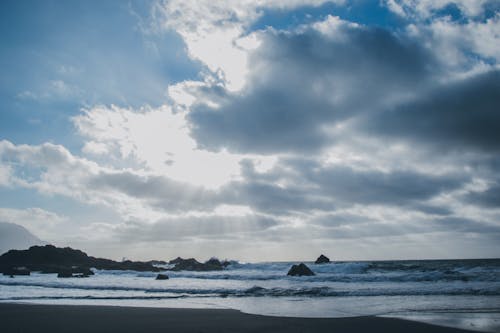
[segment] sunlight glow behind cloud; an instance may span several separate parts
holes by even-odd
[[[89,110],[84,110],[83,114],[74,118],[75,125],[80,133],[88,139],[87,150],[94,148],[93,153],[101,152],[113,157],[115,161],[128,160],[136,164],[137,168],[145,167],[153,172],[163,174],[173,179],[197,185],[212,187],[218,187],[238,176],[240,156],[230,154],[226,152],[213,153],[197,149],[195,141],[190,137],[188,125],[184,113],[173,113],[171,109],[165,106],[157,109],[146,108],[138,111],[111,106],[110,108],[99,106]]]

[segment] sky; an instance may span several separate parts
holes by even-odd
[[[322,252],[334,260],[355,260],[500,257],[500,3],[496,0],[334,0],[279,0],[59,1],[4,1],[0,5],[0,221],[20,224],[46,242],[85,250],[88,254],[116,259],[168,259],[179,256],[206,259],[214,256],[245,261],[313,260]]]

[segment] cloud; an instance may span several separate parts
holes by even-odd
[[[433,19],[429,22],[418,22],[409,24],[406,29],[409,35],[421,41],[421,44],[428,48],[432,52],[434,52],[440,61],[443,68],[458,76],[466,76],[471,74],[475,74],[498,68],[498,62],[500,59],[500,46],[499,48],[500,37],[497,32],[500,27],[500,15],[497,10],[494,15],[485,19],[473,19],[461,21],[454,20],[449,16],[439,16]]]
[[[404,207],[434,215],[450,213],[443,207],[437,207],[427,202],[438,195],[456,190],[468,183],[469,177],[465,175],[451,173],[439,175],[431,175],[408,170],[394,170],[387,172],[372,170],[357,170],[344,165],[323,165],[316,161],[303,159],[297,160],[282,160],[271,170],[263,174],[256,173],[252,170],[245,172],[245,182],[235,183],[229,185],[223,189],[222,196],[231,202],[248,205],[258,211],[276,214],[310,214],[315,211],[331,212],[344,207],[351,207],[358,204],[367,205],[380,205]]]
[[[211,239],[224,240],[244,238],[252,238],[251,234],[256,232],[261,233],[273,227],[279,225],[277,221],[268,217],[251,214],[243,216],[228,216],[212,215],[190,216],[166,219],[161,219],[152,224],[148,224],[129,222],[114,230],[112,237],[118,237],[121,241],[144,242],[152,242],[169,241],[180,242],[188,240]]]
[[[4,165],[0,164],[0,186],[8,186],[9,184],[9,180],[11,177],[11,167],[7,165]]]
[[[183,210],[201,210],[217,206],[206,196],[207,191],[200,186],[196,186],[176,181],[166,177],[139,170],[116,168],[102,166],[92,161],[73,155],[63,147],[47,143],[39,146],[15,145],[7,141],[0,141],[0,161],[9,167],[16,166],[17,173],[12,173],[8,182],[19,187],[32,189],[46,195],[59,195],[71,198],[81,202],[108,206],[121,214],[125,219],[135,217],[145,220],[153,220],[165,215],[165,210],[174,211]]]
[[[386,0],[385,3],[390,10],[399,15],[405,17],[415,17],[424,19],[434,15],[441,10],[455,6],[464,14],[468,16],[478,16],[483,13],[486,7],[494,2],[490,0],[476,0],[472,1],[468,0],[421,0],[417,1],[409,0]]]
[[[404,39],[382,29],[356,26],[329,16],[318,29],[309,27],[293,32],[266,31],[260,35],[262,45],[251,54],[250,61],[252,69],[246,88],[241,92],[233,93],[215,85],[200,89],[200,101],[192,106],[188,115],[193,136],[201,147],[214,150],[225,148],[237,152],[253,152],[269,154],[279,152],[312,152],[331,144],[336,124],[361,112],[371,112],[416,93],[437,74],[433,56],[420,46],[409,39]],[[328,27],[336,31],[329,34]]]
[[[395,171],[387,173],[372,171],[359,172],[346,167],[335,167],[311,172],[307,175],[311,181],[320,186],[325,195],[332,196],[338,200],[350,204],[358,203],[367,204],[379,203],[393,205],[402,205],[413,202],[421,201],[429,199],[443,191],[447,191],[458,188],[465,182],[466,178],[453,175],[432,176],[409,171]]]
[[[118,248],[126,241],[129,252],[139,248],[150,256],[153,246],[192,255],[209,252],[224,243],[213,255],[232,248],[237,256],[289,259],[300,251],[312,252],[324,249],[356,252],[360,246],[383,247],[386,254],[409,243],[420,256],[429,239],[439,242],[452,238],[463,244],[490,244],[498,234],[498,136],[499,83],[497,35],[498,15],[479,18],[487,5],[459,2],[458,7],[471,18],[463,21],[434,14],[449,7],[449,1],[429,2],[387,1],[387,5],[405,17],[404,26],[391,30],[350,22],[334,16],[284,30],[269,28],[251,32],[252,23],[270,9],[287,11],[320,4],[324,1],[218,1],[174,1],[157,2],[153,12],[162,28],[175,31],[182,37],[189,56],[201,70],[196,77],[146,91],[168,90],[168,105],[133,108],[114,105],[90,105],[70,119],[81,142],[81,151],[58,144],[23,145],[0,140],[0,186],[7,191],[20,188],[57,201],[61,196],[82,204],[112,210],[112,216],[95,216],[90,221],[76,222],[83,244]],[[61,221],[49,211],[0,211],[20,221],[36,216]],[[60,75],[78,75],[75,71],[61,69]],[[142,33],[151,33],[144,22],[140,22]],[[54,84],[54,89],[65,90],[63,84]],[[68,226],[56,233],[68,233]],[[57,231],[47,228],[47,236]],[[280,250],[279,254],[269,254],[271,250]]]
[[[26,169],[33,160],[42,171],[37,177],[11,179],[20,186],[36,189],[41,192],[70,197],[80,201],[108,206],[117,212],[122,219],[89,223],[80,228],[83,237],[91,244],[120,244],[125,241],[137,245],[170,241],[187,246],[187,242],[199,241],[203,248],[209,246],[203,242],[214,240],[221,242],[258,242],[263,246],[277,242],[284,244],[301,239],[316,242],[327,239],[345,240],[376,239],[437,232],[482,234],[486,230],[495,230],[494,216],[474,211],[457,214],[451,201],[445,201],[438,211],[423,208],[433,208],[432,198],[455,191],[468,179],[451,174],[440,177],[407,171],[394,171],[386,173],[372,170],[358,170],[336,165],[326,165],[310,159],[279,159],[272,168],[258,171],[250,159],[242,164],[242,180],[230,182],[216,191],[175,181],[162,175],[136,170],[104,167],[73,155],[60,146],[47,144],[40,146],[15,145],[4,141],[0,146],[0,157],[3,162]],[[49,240],[53,231],[45,228]]]
[[[235,2],[231,1],[221,1],[195,0],[185,1],[175,0],[171,1],[163,1],[154,7],[155,24],[163,28],[175,30],[181,36],[186,44],[189,56],[194,59],[200,61],[231,91],[238,91],[245,85],[246,77],[249,71],[248,64],[247,51],[256,47],[256,42],[252,37],[247,35],[246,30],[250,24],[263,14],[264,10],[274,9],[289,10],[299,7],[321,5],[327,1],[321,0],[301,0],[285,1],[265,0],[255,1],[247,0]],[[341,4],[345,0],[332,1]]]
[[[396,139],[408,140],[415,144],[426,144],[430,146],[446,150],[469,150],[498,151],[500,147],[500,94],[500,71],[492,71],[452,83],[446,84],[436,87],[428,93],[420,96],[415,101],[395,106],[383,112],[371,114],[364,119],[360,120],[362,129],[383,137],[384,136]]]
[[[216,192],[206,190],[199,186],[195,186],[180,182],[175,181],[163,176],[155,175],[143,175],[130,171],[125,170],[116,172],[101,172],[88,180],[88,188],[96,192],[111,192],[116,194],[116,196],[125,195],[130,198],[143,201],[152,208],[159,208],[170,213],[190,211],[204,211],[208,209],[212,209],[217,206],[217,200]]]
[[[240,156],[223,152],[214,153],[200,150],[196,148],[196,143],[189,135],[189,126],[184,112],[174,112],[168,105],[157,108],[146,107],[136,110],[128,108],[121,108],[113,105],[109,107],[99,105],[92,108],[82,110],[80,114],[72,118],[74,124],[78,132],[85,140],[83,151],[88,154],[90,158],[100,155],[111,165],[131,167],[137,169],[145,169],[157,174],[161,173],[177,181],[214,188],[220,187],[234,178],[238,177]]]
[[[483,191],[472,191],[466,195],[466,201],[474,203],[487,208],[500,208],[500,182],[492,183],[488,188]]]

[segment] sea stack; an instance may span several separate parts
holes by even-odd
[[[315,264],[321,264],[330,263],[330,259],[324,255],[322,254],[316,259]]]
[[[288,272],[287,275],[292,276],[312,276],[316,275],[303,263],[298,264],[300,265],[293,265]]]
[[[164,274],[159,274],[156,276],[156,280],[167,280],[169,279],[168,275]]]

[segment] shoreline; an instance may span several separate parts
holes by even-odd
[[[474,332],[461,329],[435,325],[403,319],[367,316],[336,318],[309,318],[268,316],[247,314],[238,310],[228,309],[153,308],[142,307],[90,305],[52,305],[28,303],[0,303],[0,331],[5,332],[109,332],[114,331],[125,332],[146,332],[152,330],[166,330],[176,332],[293,332],[366,332],[375,333],[379,332],[394,333],[398,332],[413,333],[421,332],[434,333],[455,333]]]

